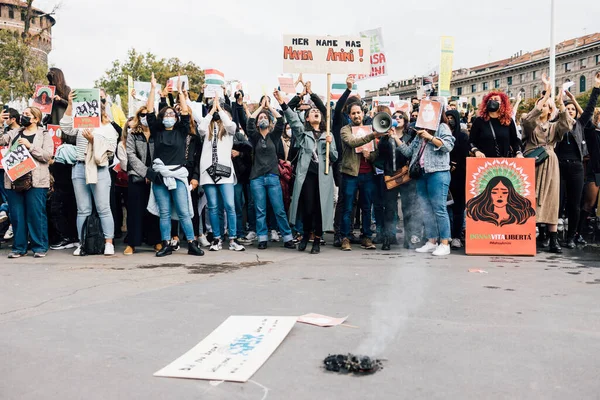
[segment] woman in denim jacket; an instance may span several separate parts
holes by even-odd
[[[419,163],[423,169],[423,174],[417,181],[417,193],[424,213],[425,235],[429,239],[427,243],[415,251],[422,253],[432,252],[434,255],[441,256],[450,254],[449,242],[451,235],[449,217],[447,210],[447,201],[450,179],[450,153],[453,149],[455,140],[449,127],[447,118],[442,109],[439,127],[435,133],[425,130],[418,130],[417,135],[410,145],[398,140],[396,141],[399,149],[407,157],[411,157],[410,166],[412,170],[414,163]],[[433,214],[434,218],[428,217]]]

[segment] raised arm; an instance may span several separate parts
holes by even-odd
[[[178,97],[178,101],[180,105],[181,115],[189,115],[189,110],[183,90],[182,83],[180,77],[178,77],[177,83]]]
[[[323,115],[326,115],[327,111],[326,106],[318,95],[312,92],[312,86],[310,81],[309,80],[306,84],[306,90],[309,95],[310,95],[311,99],[315,105]]]
[[[73,124],[73,116],[72,118],[73,110],[73,100],[76,94],[75,90],[71,90],[68,96],[68,105],[66,110],[62,118],[59,123],[61,128],[62,133],[67,136],[77,136],[79,129],[74,129]]]
[[[156,80],[153,72],[152,71],[151,82],[151,88],[150,92],[148,96],[148,100],[146,105],[148,113],[153,113],[154,111],[155,94],[156,90]]]
[[[584,111],[580,111],[580,116],[579,120],[582,126],[586,126],[592,118],[600,93],[600,72],[595,75],[595,83],[587,105]],[[580,105],[575,101],[576,106]]]

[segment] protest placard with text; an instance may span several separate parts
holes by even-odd
[[[355,137],[360,138],[368,135],[373,133],[372,126],[368,125],[364,126],[352,126],[352,132]],[[373,140],[361,146],[355,148],[355,153],[362,153],[363,150],[367,150],[371,152],[375,151],[374,142]]]
[[[75,93],[75,97],[73,100],[74,119],[73,124],[74,128],[84,129],[89,128],[99,128],[101,124],[101,120],[100,93],[99,89],[74,89]]]
[[[17,145],[6,153],[0,162],[6,174],[12,182],[38,167],[37,164],[27,149],[24,145]]]
[[[62,132],[59,125],[56,125],[48,124],[47,127],[48,132],[51,136],[53,141],[54,147],[54,153],[52,154],[56,154],[56,151],[58,147],[62,144],[62,142],[61,138]]]
[[[225,85],[225,80],[224,73],[216,69],[206,69],[205,72],[205,81],[206,87],[204,91],[204,97],[213,98],[217,95],[222,98],[223,96],[223,85]]]
[[[382,32],[381,28],[369,30],[360,32],[360,36],[369,41],[370,49],[370,66],[371,68],[370,73],[364,74],[354,74],[353,76],[356,81],[363,80],[372,77],[383,76],[387,76],[386,59]]]

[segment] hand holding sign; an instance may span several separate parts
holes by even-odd
[[[18,140],[18,144],[21,145],[25,146],[28,150],[31,148],[31,143],[25,138],[19,138]]]
[[[76,92],[75,90],[71,90],[68,96],[68,105],[72,107],[74,98],[76,97]]]
[[[283,104],[283,100],[281,95],[279,91],[276,89],[274,89],[273,95],[275,99],[279,104]]]
[[[84,129],[82,133],[82,135],[88,142],[93,143],[94,139],[93,130],[91,129]]]
[[[346,80],[347,89],[351,91],[353,90],[355,79],[350,75],[349,74]]]
[[[545,73],[543,73],[542,76],[542,82],[544,83],[545,89],[548,92],[552,91],[551,90],[551,84],[549,79]]]

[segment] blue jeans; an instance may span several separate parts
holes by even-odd
[[[293,239],[292,233],[287,219],[287,215],[284,208],[282,191],[280,183],[279,176],[272,174],[268,174],[251,180],[251,191],[254,199],[256,212],[256,222],[258,238],[259,242],[268,241],[267,212],[267,196],[275,214],[276,220],[285,243]]]
[[[243,190],[243,184],[238,183],[234,187],[235,212],[236,214],[236,232],[239,238],[245,236],[245,231],[243,223],[243,212],[245,201]]]
[[[341,185],[340,189],[343,193],[344,207],[341,228],[342,237],[349,238],[351,234],[351,216],[353,208],[353,203],[358,190],[361,194],[359,197],[362,214],[362,227],[364,238],[371,238],[372,234],[371,227],[371,211],[373,200],[373,195],[376,189],[374,177],[373,173],[366,173],[360,174],[356,177],[345,174],[342,174]]]
[[[28,238],[31,238],[31,248],[34,253],[46,253],[49,247],[48,238],[48,228],[46,210],[46,202],[48,189],[42,188],[34,188],[19,193],[13,190],[6,190],[10,209],[11,222],[13,227],[14,236],[13,247],[13,252],[26,255],[28,246]]]
[[[155,199],[159,209],[161,239],[166,242],[172,238],[171,231],[171,201],[173,200],[175,206],[175,210],[179,219],[179,223],[183,230],[187,240],[190,241],[194,239],[194,231],[192,221],[192,210],[189,209],[188,188],[181,180],[177,179],[177,184],[176,189],[170,190],[163,184],[153,184],[152,186]]]
[[[439,171],[441,172],[427,173],[417,180],[417,194],[423,210],[423,217],[425,229],[425,235],[427,239],[451,240],[451,234],[449,217],[447,209],[447,201],[450,179],[450,171]]]
[[[85,171],[85,165],[82,163],[77,163],[72,170],[72,176],[73,184],[77,205],[77,228],[80,241],[82,240],[82,229],[87,217],[93,213],[92,201],[93,199],[101,224],[105,239],[112,239],[114,236],[114,221],[111,210],[110,203],[111,178],[109,172],[108,167],[98,167],[98,180],[97,184],[86,184]]]
[[[234,184],[228,183],[226,184],[211,184],[203,185],[203,188],[207,197],[209,215],[215,240],[221,238],[221,231],[222,233],[220,218],[222,215],[222,210],[219,206],[219,193],[221,194],[223,205],[227,214],[227,221],[228,225],[229,239],[233,239],[237,238],[236,224],[237,223],[235,203]]]

